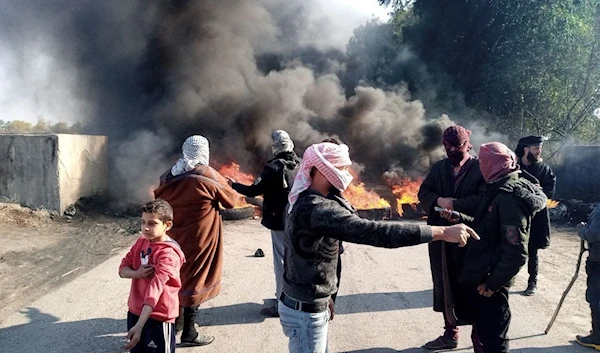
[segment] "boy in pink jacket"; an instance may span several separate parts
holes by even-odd
[[[121,278],[131,278],[132,280],[128,304],[129,309],[127,319],[128,332],[127,337],[130,342],[123,348],[133,353],[171,353],[175,352],[175,331],[174,322],[179,313],[179,300],[178,293],[181,287],[180,269],[185,260],[184,255],[180,248],[179,244],[169,237],[166,232],[172,228],[173,210],[169,203],[162,199],[157,199],[142,206],[141,235],[123,259],[119,268],[119,274]]]

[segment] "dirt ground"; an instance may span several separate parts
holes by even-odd
[[[77,214],[69,219],[60,217],[47,211],[35,211],[12,204],[0,204],[0,245],[0,309],[0,323],[6,315],[3,315],[37,299],[51,290],[64,284],[98,265],[135,241],[138,229],[138,219],[131,217],[119,217],[96,214],[91,215]]]

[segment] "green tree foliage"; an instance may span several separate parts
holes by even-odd
[[[390,6],[396,9],[400,9],[405,10],[409,8],[414,2],[414,0],[378,0],[380,5],[385,6]]]
[[[569,138],[575,137],[583,141],[600,141],[600,121],[594,114],[600,106],[600,0],[425,0],[407,1],[381,0],[382,4],[396,6],[392,32],[414,51],[432,72],[446,73],[451,78],[453,88],[462,93],[468,105],[488,118],[492,128],[509,133],[512,138],[529,133],[550,134],[556,137]],[[383,68],[381,74],[388,75]]]
[[[20,120],[14,120],[8,121],[0,120],[0,133],[17,133],[15,134],[24,133],[68,133],[75,134],[83,132],[83,126],[79,123],[71,125],[64,122],[52,123],[46,120],[42,117],[40,117],[35,125],[29,122]]]

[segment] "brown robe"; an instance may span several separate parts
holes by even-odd
[[[172,205],[174,212],[173,228],[167,233],[179,243],[186,257],[186,261],[181,269],[182,287],[180,293],[180,306],[185,307],[193,307],[213,298],[220,293],[223,255],[223,227],[222,220],[219,210],[219,203],[226,208],[233,208],[239,199],[239,194],[229,186],[225,178],[212,168],[208,166],[198,166],[194,170],[174,177],[169,171],[162,176],[160,185],[154,192],[156,198],[163,198]]]

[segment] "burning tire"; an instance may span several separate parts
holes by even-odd
[[[391,219],[391,209],[392,208],[388,207],[386,208],[382,208],[362,209],[358,209],[357,212],[359,216],[359,217],[371,220],[376,220],[374,221],[382,220]]]
[[[249,218],[253,217],[254,213],[254,206],[249,205],[249,206],[242,207],[229,209],[221,209],[221,213],[223,220],[240,220]]]
[[[562,203],[560,203],[556,206],[548,209],[550,221],[558,221],[562,219],[567,216],[568,212],[567,207]]]
[[[261,208],[263,207],[263,200],[262,198],[254,197],[245,197],[247,203],[252,205],[257,206]]]

